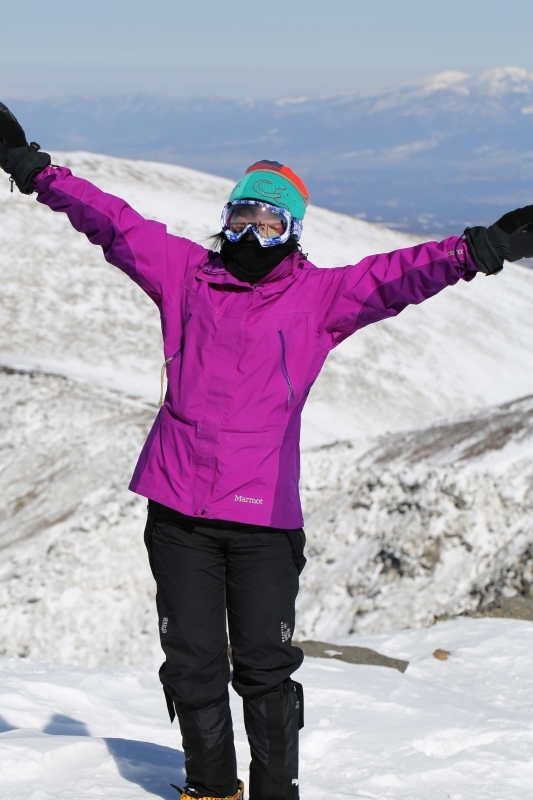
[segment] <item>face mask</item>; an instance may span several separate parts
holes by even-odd
[[[289,238],[285,243],[269,248],[264,248],[256,241],[242,241],[233,242],[227,241],[222,244],[220,256],[227,270],[235,277],[244,282],[251,283],[256,283],[263,279],[291,253],[298,249],[298,242],[293,238]]]

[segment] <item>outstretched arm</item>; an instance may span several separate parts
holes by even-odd
[[[91,242],[101,246],[106,260],[124,271],[160,306],[164,298],[171,302],[180,289],[186,268],[192,257],[198,266],[207,260],[209,251],[187,239],[169,235],[164,224],[145,219],[123,200],[100,190],[88,181],[75,177],[68,168],[50,166],[50,157],[35,144],[28,145],[22,128],[8,109],[0,102],[0,166],[9,173],[21,192],[28,194],[37,191],[38,201],[57,211],[66,213],[73,227],[86,235]]]
[[[54,210],[66,213],[73,227],[86,235],[90,242],[101,246],[106,260],[126,273],[160,306],[164,297],[175,294],[179,290],[187,264],[194,255],[197,264],[207,260],[208,250],[189,240],[169,235],[164,224],[144,218],[123,200],[102,191],[88,181],[76,177],[66,168],[47,167],[35,180],[36,199]]]
[[[407,305],[419,303],[462,279],[470,280],[477,274],[477,268],[463,239],[452,237],[441,242],[430,242],[384,254],[370,256],[353,266],[324,270],[319,295],[319,330],[328,348],[334,347],[356,331],[370,324],[399,314]]]
[[[494,275],[502,270],[504,260],[513,261],[533,257],[533,204],[506,214],[490,227],[479,226],[466,229],[462,237],[452,237],[440,242],[431,242],[385,254],[369,257],[354,266],[324,271],[319,299],[319,331],[328,347],[334,347],[354,332],[372,323],[399,314],[408,304],[417,304],[462,279],[469,281],[480,271],[487,275]]]

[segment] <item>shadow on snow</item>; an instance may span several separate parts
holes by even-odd
[[[150,794],[169,800],[178,800],[178,793],[170,786],[170,782],[180,785],[185,783],[184,755],[181,751],[152,743],[118,738],[104,738],[109,753],[115,761],[119,773],[125,780],[137,784]],[[54,714],[44,728],[43,732],[50,735],[83,736],[89,737],[90,733],[85,723],[65,715]],[[15,729],[0,715],[0,734]]]
[[[0,733],[4,733],[10,731],[15,730],[15,727],[11,725],[7,722],[4,717],[0,715]]]

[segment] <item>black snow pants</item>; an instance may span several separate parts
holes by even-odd
[[[298,576],[305,563],[303,530],[291,531],[188,518],[150,500],[145,536],[151,567],[157,586],[157,606],[161,643],[166,659],[159,672],[171,718],[177,715],[183,739],[187,777],[187,793],[196,796],[229,797],[237,791],[237,772],[228,689],[230,674],[227,630],[231,646],[233,663],[232,686],[243,699],[245,726],[251,750],[249,800],[296,800],[298,796],[298,731],[303,725],[303,694],[301,685],[289,677],[302,664],[303,652],[291,644],[295,618],[295,602],[298,590]]]

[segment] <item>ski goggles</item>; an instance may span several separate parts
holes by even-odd
[[[227,203],[222,212],[221,219],[222,231],[228,240],[234,242],[240,241],[246,233],[252,232],[263,248],[286,243],[291,235],[299,240],[302,230],[302,221],[293,217],[286,209],[256,200],[243,199]]]

